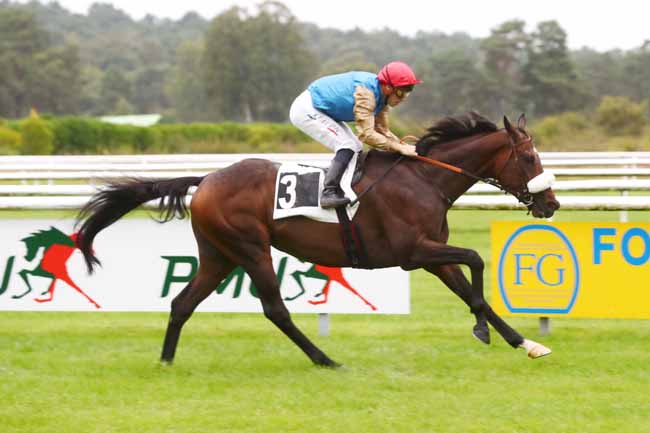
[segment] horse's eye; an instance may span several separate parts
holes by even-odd
[[[524,161],[524,162],[529,163],[531,164],[535,162],[535,155],[530,153],[523,153],[522,152],[521,157]]]

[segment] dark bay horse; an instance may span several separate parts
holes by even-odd
[[[247,159],[202,177],[188,177],[156,181],[140,180],[113,183],[92,197],[79,215],[79,244],[90,271],[99,262],[92,251],[92,241],[99,232],[133,209],[150,200],[160,199],[160,212],[163,220],[186,216],[185,197],[190,186],[197,186],[190,205],[192,226],[198,247],[200,265],[196,276],[173,301],[161,357],[162,361],[170,363],[174,357],[181,330],[195,309],[236,266],[241,265],[257,287],[265,316],[292,340],[317,366],[338,366],[294,325],[281,296],[270,253],[271,246],[303,260],[331,267],[351,266],[340,240],[338,226],[301,217],[273,221],[273,209],[277,164],[263,159]],[[367,157],[364,176],[354,189],[358,192],[377,182],[363,197],[354,219],[361,229],[368,252],[370,268],[399,266],[406,270],[422,268],[436,275],[469,306],[476,319],[472,334],[489,345],[488,322],[514,348],[523,347],[531,358],[551,353],[549,349],[522,336],[502,320],[490,307],[483,297],[484,262],[475,250],[448,245],[447,213],[452,203],[478,181],[476,177],[460,174],[413,159],[405,159],[394,166],[399,155],[372,150]],[[519,199],[535,217],[550,217],[560,207],[549,185],[531,187],[544,175],[540,159],[525,128],[525,116],[521,116],[516,127],[504,116],[504,130],[474,112],[465,115],[445,118],[435,124],[416,144],[418,154],[454,165],[477,177],[493,179]],[[466,278],[458,265],[467,265],[471,273],[471,284]],[[395,167],[384,177],[390,166]]]

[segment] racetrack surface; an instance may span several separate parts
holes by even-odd
[[[294,315],[295,322],[331,357],[347,368],[333,371],[312,366],[307,358],[262,315],[197,313],[184,328],[174,366],[162,367],[158,361],[168,315],[156,313],[32,313],[0,312],[0,429],[3,433],[78,432],[328,432],[513,432],[624,432],[637,433],[650,432],[650,321],[554,319],[552,335],[540,338],[536,318],[511,318],[505,319],[523,334],[553,348],[553,355],[533,361],[526,358],[524,351],[511,349],[493,330],[491,346],[484,346],[471,336],[472,318],[467,307],[436,279],[423,271],[413,271],[411,316],[331,315],[331,336],[319,338],[315,315]],[[492,219],[529,219],[524,212],[488,212],[458,211],[451,213],[451,244],[478,249],[486,262],[485,292],[489,295],[490,269],[488,222]],[[618,213],[559,212],[554,220],[618,220]],[[649,212],[630,212],[631,221],[649,221]],[[35,217],[35,213],[23,213],[18,216]]]

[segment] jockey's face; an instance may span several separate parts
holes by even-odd
[[[387,96],[388,96],[387,103],[389,106],[394,107],[398,105],[408,97],[413,89],[413,86],[394,87],[386,84]]]

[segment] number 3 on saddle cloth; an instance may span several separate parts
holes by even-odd
[[[280,165],[277,173],[273,216],[274,220],[295,216],[303,216],[317,221],[329,223],[339,223],[342,242],[347,255],[354,267],[366,268],[367,254],[361,236],[359,228],[351,221],[359,208],[359,203],[337,209],[324,209],[320,207],[320,197],[322,192],[325,174],[325,169],[319,167],[302,165],[294,163],[286,163]],[[341,180],[340,185],[346,197],[353,201],[358,197],[351,187],[361,179],[364,154],[358,153],[353,156]]]

